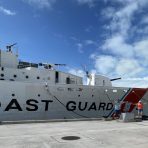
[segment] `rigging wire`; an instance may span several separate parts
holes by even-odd
[[[56,99],[62,106],[64,106],[65,109],[66,107],[66,105],[59,100],[55,95],[51,94],[50,90],[49,92],[49,88],[47,84],[47,82],[45,86],[45,87],[49,94],[50,95]],[[81,117],[88,118],[89,118],[89,117],[79,114],[74,111],[72,111],[73,113]],[[72,115],[71,116],[74,118]]]

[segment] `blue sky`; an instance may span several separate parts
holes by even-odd
[[[78,75],[85,75],[81,65],[86,65],[89,70],[93,72],[109,76],[111,78],[118,77],[122,77],[122,80],[114,83],[115,86],[125,86],[148,87],[148,12],[148,0],[71,0],[0,0],[0,48],[4,48],[8,44],[17,42],[18,43],[16,47],[19,51],[20,58],[26,61],[35,62],[63,63],[68,65],[65,70]]]

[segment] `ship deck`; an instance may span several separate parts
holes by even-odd
[[[128,147],[137,148],[146,148],[148,144],[148,121],[136,122],[131,122],[125,123],[117,121],[110,121],[97,120],[93,121],[82,121],[60,122],[54,122],[36,123],[14,124],[4,124],[0,125],[0,148],[57,148],[95,148],[99,147],[104,148],[124,148]],[[64,140],[63,137],[67,138],[67,140]]]

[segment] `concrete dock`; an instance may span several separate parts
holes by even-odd
[[[132,148],[144,148],[148,147],[148,121],[136,122],[132,122],[126,123],[115,121],[103,121],[98,120],[94,121],[85,121],[63,122],[59,122],[37,123],[15,124],[6,124],[0,125],[0,148]]]

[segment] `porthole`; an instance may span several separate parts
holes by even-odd
[[[91,96],[94,97],[94,95]]]
[[[80,97],[80,95],[77,96]]]
[[[12,94],[13,98],[15,95],[16,94]]]
[[[40,78],[38,75],[37,79],[41,79]]]
[[[1,77],[4,77],[4,74],[1,74]]]
[[[38,94],[38,98],[39,97],[42,95]]]
[[[28,77],[30,76],[26,76],[26,79],[30,78]]]
[[[1,70],[4,71],[4,67],[2,67]]]
[[[18,76],[16,75],[12,76],[15,78]]]

